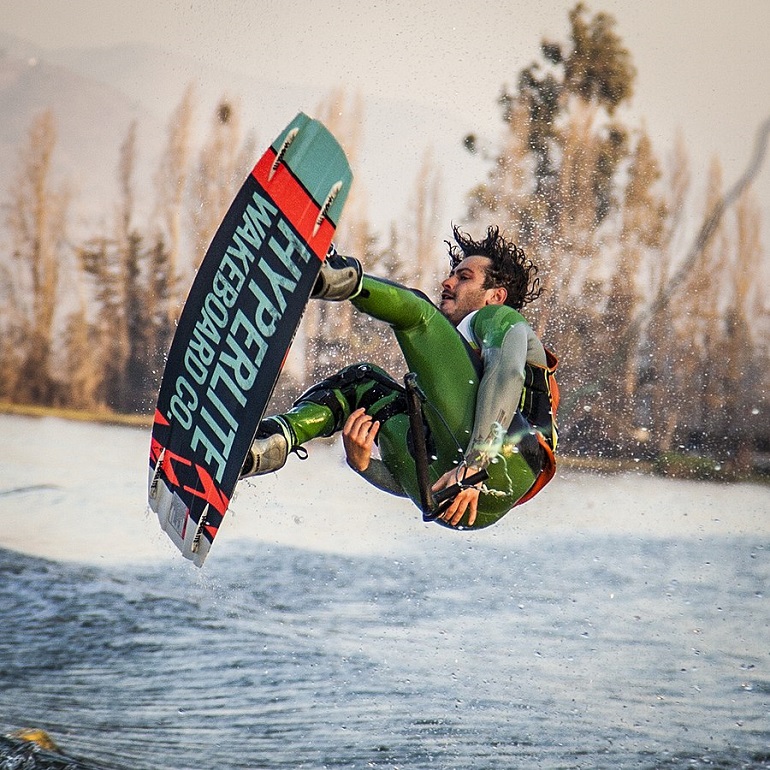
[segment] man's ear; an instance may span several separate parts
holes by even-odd
[[[499,286],[489,290],[492,293],[487,296],[487,304],[505,304],[508,295],[507,288]]]

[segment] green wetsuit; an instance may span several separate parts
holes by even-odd
[[[427,424],[431,482],[466,459],[469,463],[485,465],[489,475],[480,495],[474,529],[491,525],[512,508],[531,488],[543,465],[541,443],[520,410],[528,368],[547,366],[544,349],[518,311],[503,305],[490,305],[474,313],[455,328],[426,297],[400,285],[365,275],[360,294],[351,301],[358,310],[391,325],[409,370],[417,375],[417,382],[427,398],[423,416]],[[402,388],[382,370],[368,363],[348,368],[310,389],[283,418],[290,426],[299,445],[318,436],[328,436],[341,429],[350,413],[361,406],[382,423],[377,438],[381,461],[374,459],[361,475],[376,486],[410,498],[420,507],[420,492],[413,458],[409,450],[409,420]],[[550,441],[552,424],[536,426]]]

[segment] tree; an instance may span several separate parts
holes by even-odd
[[[134,206],[133,178],[136,148],[136,123],[132,122],[120,147],[117,176],[120,193],[114,216],[113,233],[111,237],[103,235],[92,240],[80,250],[81,267],[92,279],[96,311],[95,353],[102,366],[101,401],[110,408],[119,411],[126,411],[129,394],[126,372],[132,344],[129,334],[129,298],[133,291],[131,284],[136,281],[138,236],[133,227]]]
[[[659,453],[671,451],[678,424],[678,411],[671,406],[687,400],[686,385],[679,373],[679,345],[673,318],[676,307],[667,299],[672,279],[672,253],[680,248],[679,242],[690,185],[690,167],[683,136],[678,134],[668,167],[665,204],[667,213],[662,248],[648,268],[649,294],[657,311],[650,314],[646,330],[647,349],[642,359],[639,378],[646,392],[642,397],[646,410],[652,448]]]
[[[761,272],[762,249],[760,237],[760,213],[755,199],[749,190],[742,194],[735,209],[736,236],[734,258],[729,272],[732,294],[726,315],[726,348],[729,352],[725,380],[725,388],[730,404],[730,419],[726,429],[737,472],[745,473],[751,469],[751,452],[760,435],[757,425],[760,405],[768,400],[762,397],[762,367],[762,351],[757,342],[763,338],[752,325],[762,314],[763,294],[767,296],[766,284],[755,279]]]
[[[569,13],[570,31],[567,43],[542,42],[540,59],[519,73],[516,90],[504,89],[499,101],[506,132],[485,185],[474,189],[469,208],[470,221],[490,220],[510,233],[541,268],[542,298],[527,312],[538,333],[557,351],[570,351],[562,360],[561,375],[566,391],[591,382],[602,361],[602,345],[612,334],[607,322],[613,317],[631,318],[636,300],[633,277],[628,296],[611,299],[613,281],[616,288],[638,269],[635,245],[623,250],[621,238],[628,238],[634,224],[629,220],[623,229],[623,211],[633,200],[633,191],[626,193],[627,179],[634,177],[634,165],[653,154],[644,134],[637,135],[616,118],[617,108],[632,95],[635,71],[628,51],[614,31],[614,19],[602,13],[591,17],[582,2]],[[601,441],[617,447],[618,432],[627,430],[633,421],[627,414],[611,432],[607,425],[611,397],[597,386],[590,392],[583,390],[583,417],[572,425],[572,437],[585,443]],[[616,365],[626,380],[636,355],[636,344],[624,347],[625,360]],[[621,258],[625,263],[618,272],[612,265]]]
[[[606,395],[602,407],[614,420],[610,432],[619,450],[627,453],[633,449],[637,441],[647,439],[649,417],[640,410],[641,400],[639,394],[640,373],[646,366],[644,360],[655,360],[663,352],[649,349],[643,329],[634,322],[654,283],[653,272],[666,262],[662,256],[666,248],[665,236],[668,211],[660,190],[661,170],[648,136],[642,132],[630,161],[622,206],[619,213],[620,225],[617,249],[608,286],[608,295],[601,325],[600,347],[609,350],[620,337],[627,347],[627,355],[618,357],[617,364],[609,374],[615,384]]]
[[[619,204],[617,172],[629,154],[627,130],[612,118],[617,107],[632,94],[635,73],[629,54],[614,31],[614,19],[601,13],[590,19],[582,2],[570,14],[570,41],[565,44],[542,42],[542,59],[525,68],[518,77],[516,92],[505,88],[499,100],[506,133],[485,186],[475,189],[468,216],[475,222],[490,216],[501,226],[516,229],[518,243],[543,265],[542,279],[545,292],[537,312],[539,331],[547,331],[558,340],[563,330],[557,321],[569,296],[582,292],[581,281],[588,279],[587,266],[596,257],[598,228]]]
[[[581,1],[569,14],[572,32],[572,48],[567,57],[559,46],[546,46],[545,55],[555,63],[564,62],[564,76],[563,85],[567,91],[579,95],[584,102],[596,102],[604,105],[610,114],[622,103],[630,99],[633,93],[633,83],[635,71],[630,54],[615,31],[615,19],[608,14],[600,13],[591,19],[586,18],[587,8]]]
[[[170,329],[166,312],[169,280],[168,255],[145,245],[145,239],[135,223],[134,171],[136,162],[137,125],[132,123],[120,148],[118,165],[119,197],[116,205],[112,235],[94,238],[80,249],[81,268],[91,280],[95,309],[95,329],[89,336],[83,328],[83,319],[74,318],[69,337],[71,346],[77,341],[90,344],[101,364],[101,382],[98,400],[111,409],[120,412],[145,411],[155,391],[155,384],[149,373],[150,365],[157,360],[158,328]],[[164,276],[158,281],[158,259],[162,263]],[[82,360],[82,355],[72,349],[73,361]]]
[[[409,202],[409,215],[407,219],[407,231],[402,239],[406,245],[414,286],[429,296],[435,295],[439,276],[440,237],[441,227],[440,217],[442,213],[442,176],[434,161],[431,150],[427,148],[424,154]]]
[[[68,319],[64,334],[64,347],[68,373],[66,395],[67,406],[78,409],[91,410],[103,406],[102,394],[103,376],[102,362],[94,356],[94,350],[98,348],[99,341],[94,326],[90,323],[86,302],[81,298],[79,305]]]
[[[254,161],[254,139],[252,135],[242,138],[240,113],[237,103],[224,95],[216,108],[212,120],[209,135],[199,154],[197,166],[190,180],[190,218],[192,223],[193,237],[192,248],[196,256],[193,268],[197,269],[215,233],[243,180],[249,172]]]
[[[191,132],[194,113],[194,88],[189,86],[172,114],[168,124],[166,145],[162,153],[155,178],[156,196],[156,216],[158,220],[159,233],[154,240],[166,244],[167,260],[166,270],[168,274],[164,281],[166,288],[166,317],[169,325],[176,320],[181,302],[179,295],[179,277],[183,240],[182,236],[185,195],[190,172],[192,147],[191,142]]]
[[[160,378],[173,337],[175,325],[168,321],[169,308],[176,308],[175,292],[177,284],[172,266],[172,255],[161,236],[157,235],[155,239],[145,251],[145,289],[143,301],[145,322],[141,344],[145,351],[146,375],[146,406],[151,406],[160,383]]]
[[[621,121],[618,108],[632,95],[635,72],[629,52],[615,31],[613,18],[605,14],[590,15],[581,2],[570,13],[570,33],[567,43],[542,42],[540,59],[521,71],[514,90],[505,87],[499,101],[505,126],[505,137],[491,157],[493,163],[486,182],[472,190],[467,214],[470,222],[489,221],[516,233],[516,239],[540,266],[544,295],[527,313],[539,333],[561,356],[563,439],[586,451],[630,452],[641,439],[660,450],[696,439],[704,446],[722,445],[736,423],[730,396],[735,387],[733,367],[725,363],[724,346],[752,349],[746,341],[747,327],[736,297],[746,296],[745,285],[726,288],[724,278],[734,245],[721,220],[761,167],[770,134],[770,120],[761,126],[752,162],[739,181],[723,196],[718,168],[712,167],[704,220],[688,249],[681,247],[687,231],[683,214],[689,186],[689,171],[681,144],[664,192],[659,160],[645,131],[632,129]],[[469,149],[477,151],[479,140],[473,134],[465,139]],[[744,222],[743,244],[751,242],[751,227]],[[739,249],[745,260],[752,249],[744,244]],[[753,372],[760,367],[752,353]]]
[[[560,183],[560,156],[570,132],[564,132],[562,124],[578,103],[591,108],[588,123],[601,111],[611,118],[616,108],[632,96],[635,73],[629,52],[614,31],[615,20],[610,16],[602,13],[587,19],[587,8],[579,2],[570,13],[570,41],[567,45],[544,41],[541,47],[543,61],[534,63],[520,73],[517,96],[504,91],[500,99],[505,121],[509,124],[515,113],[512,107],[521,100],[529,111],[529,148],[535,162],[533,200],[529,203],[538,224],[549,233],[557,226],[563,213],[564,197],[558,193],[565,188]],[[594,125],[605,145],[603,153],[597,154],[591,168],[586,167],[587,175],[595,182],[593,191],[598,222],[607,214],[606,188],[622,155],[617,151],[623,137],[617,133],[609,120]]]
[[[688,390],[696,398],[683,399],[675,404],[681,423],[688,426],[690,435],[684,437],[683,442],[702,449],[714,449],[707,443],[707,438],[723,431],[723,420],[725,360],[719,351],[724,349],[725,340],[724,315],[726,298],[721,288],[727,259],[727,235],[722,221],[715,230],[712,237],[699,252],[696,260],[677,293],[677,299],[673,319],[678,340],[679,374],[688,385]],[[704,210],[711,211],[723,195],[722,168],[715,158],[710,167]]]
[[[67,230],[70,196],[66,187],[54,179],[54,155],[56,144],[56,126],[53,111],[47,110],[34,118],[30,126],[26,142],[22,147],[17,170],[11,186],[7,221],[10,233],[15,285],[14,291],[19,299],[19,338],[23,346],[20,356],[20,375],[16,383],[15,399],[35,403],[49,403],[55,398],[56,382],[52,361],[54,352],[55,320],[58,302],[59,272],[67,250]]]

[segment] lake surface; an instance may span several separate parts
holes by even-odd
[[[627,474],[612,477],[562,472],[542,495],[482,533],[455,533],[422,523],[410,505],[367,488],[342,466],[338,446],[313,446],[310,459],[242,489],[202,570],[177,555],[144,507],[149,433],[133,429],[0,416],[0,733],[33,726],[47,730],[63,749],[97,767],[145,770],[315,768],[765,768],[770,767],[770,489],[757,486],[678,482]]]

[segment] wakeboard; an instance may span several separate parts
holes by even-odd
[[[322,124],[301,113],[283,131],[256,164],[230,206],[207,251],[185,302],[167,359],[155,411],[149,459],[149,503],[164,530],[186,558],[202,566],[227,511],[246,456],[276,384],[323,260],[326,256],[352,182],[352,173],[342,148]]]

